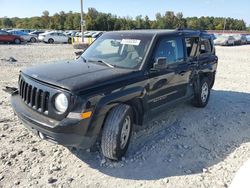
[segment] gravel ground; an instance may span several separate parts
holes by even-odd
[[[217,47],[217,53],[219,57],[218,73],[208,106],[204,109],[197,109],[188,104],[181,104],[163,112],[153,119],[145,123],[144,127],[136,130],[133,134],[132,141],[126,156],[121,162],[113,162],[103,159],[98,151],[92,152],[86,151],[72,150],[41,140],[24,128],[13,113],[9,100],[9,95],[2,91],[5,85],[16,86],[19,70],[24,67],[46,62],[74,58],[74,49],[69,45],[57,45],[36,44],[23,46],[7,45],[0,45],[0,71],[0,181],[0,187],[112,187],[156,187],[191,188],[198,187],[221,188],[229,186],[236,172],[244,162],[250,159],[250,46],[228,47]],[[11,57],[15,58],[18,62],[9,62],[5,60]]]

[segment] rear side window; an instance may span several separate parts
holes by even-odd
[[[8,33],[3,31],[0,31],[0,35],[8,35]]]
[[[191,37],[189,38],[185,38],[186,48],[187,53],[187,57],[193,57],[197,56],[198,47],[199,43],[199,38],[197,37]]]
[[[210,41],[207,39],[202,39],[200,45],[200,52],[201,54],[210,53],[212,52],[212,49]]]
[[[184,56],[182,39],[180,38],[162,38],[164,39],[160,39],[160,40],[157,47],[153,57],[155,62],[159,57],[163,57],[167,58],[167,62],[170,64],[181,62],[184,60]]]

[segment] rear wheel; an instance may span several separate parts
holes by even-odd
[[[200,85],[198,89],[198,93],[196,93],[194,98],[193,100],[193,104],[195,107],[199,107],[202,108],[206,106],[209,100],[210,96],[210,91],[211,87],[210,86],[210,82],[208,78],[203,78],[200,83]]]
[[[31,43],[35,43],[37,41],[35,37],[32,37],[30,40]]]
[[[129,141],[131,136],[133,121],[133,115],[131,107],[127,105],[123,104],[121,104],[111,110],[106,119],[102,133],[101,147],[103,155],[108,158],[114,160],[118,160],[122,158],[126,152],[129,144]]]
[[[53,44],[54,42],[54,41],[51,37],[48,41],[48,43]]]
[[[21,42],[21,40],[17,38],[14,40],[15,45],[16,44],[20,44]]]

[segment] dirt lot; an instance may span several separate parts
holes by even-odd
[[[63,147],[41,140],[25,129],[13,114],[9,100],[9,95],[3,92],[2,88],[7,85],[15,87],[18,77],[18,73],[20,69],[31,65],[63,59],[74,58],[74,49],[69,45],[54,45],[36,44],[23,46],[7,45],[0,45],[0,52],[0,62],[0,172],[0,187],[112,187],[163,187],[184,188],[205,187],[214,188],[228,187],[237,170],[250,156],[250,46],[228,47],[218,47],[219,64],[217,78],[211,97],[209,105],[204,109],[197,109],[188,104],[181,104],[163,112],[149,122],[146,122],[144,127],[134,133],[127,155],[122,161],[117,163],[104,160],[98,151],[94,152],[69,150]],[[15,63],[6,61],[11,56],[19,61]]]

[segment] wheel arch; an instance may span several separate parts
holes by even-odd
[[[212,88],[214,84],[215,80],[215,76],[216,72],[201,72],[199,75],[199,79],[202,80],[204,78],[208,78],[210,82],[210,88]]]
[[[95,108],[94,116],[92,120],[92,125],[93,132],[94,134],[98,134],[100,133],[106,119],[111,110],[117,106],[121,104],[125,104],[130,105],[133,111],[133,122],[139,125],[142,125],[145,106],[144,103],[145,105],[144,98],[143,100],[144,93],[141,87],[137,87],[139,88],[131,88],[127,90],[123,90],[119,92],[111,94],[101,99],[98,103]]]

